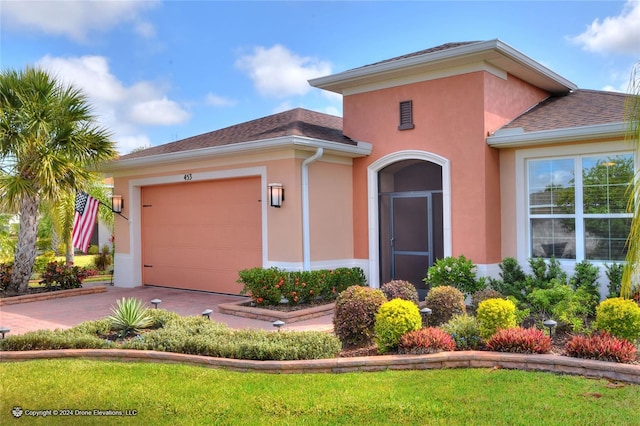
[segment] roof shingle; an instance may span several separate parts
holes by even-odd
[[[250,121],[177,141],[156,146],[119,157],[122,159],[130,159],[192,150],[274,138],[288,136],[299,136],[352,145],[358,144],[342,134],[342,118],[300,108],[291,110]]]
[[[629,96],[622,93],[579,89],[562,96],[552,96],[543,101],[501,128],[504,129],[522,128],[526,132],[530,132],[578,127],[593,125],[617,123],[625,121],[625,103]]]

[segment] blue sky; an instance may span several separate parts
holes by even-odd
[[[341,97],[308,86],[307,80],[454,41],[490,40],[498,38],[585,89],[626,91],[633,65],[640,57],[640,0],[618,1],[447,1],[380,1],[374,2],[318,1],[256,2],[240,1],[22,1],[0,0],[0,67],[21,69],[28,65],[44,67],[63,80],[85,90],[101,123],[111,130],[121,154],[140,147],[170,142],[297,107],[342,115]]]

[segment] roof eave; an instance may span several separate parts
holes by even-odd
[[[455,67],[461,64],[484,61],[513,75],[552,93],[564,93],[577,89],[577,85],[568,80],[525,55],[498,39],[465,45],[388,62],[358,68],[327,76],[309,80],[309,85],[337,93],[343,94],[346,89],[368,84],[375,80],[384,80],[424,72],[439,70],[450,67]]]
[[[497,148],[510,148],[527,147],[552,143],[558,143],[582,141],[611,138],[624,138],[628,128],[629,124],[625,122],[612,123],[548,130],[529,132],[525,132],[521,129],[506,129],[497,131],[493,136],[487,137],[487,144],[492,147]]]
[[[370,143],[358,141],[356,145],[350,145],[318,139],[300,136],[286,136],[275,138],[243,142],[227,145],[203,148],[177,152],[166,153],[142,157],[118,160],[106,164],[101,168],[105,173],[143,167],[179,163],[194,160],[201,160],[205,158],[214,158],[237,155],[252,154],[280,149],[291,149],[314,150],[319,147],[324,148],[327,153],[345,157],[354,158],[366,156],[371,153],[372,147]]]

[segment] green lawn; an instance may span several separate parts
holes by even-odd
[[[232,372],[209,368],[171,364],[106,362],[83,360],[40,360],[0,364],[0,424],[13,424],[12,408],[19,405],[24,410],[114,410],[136,412],[136,416],[122,417],[75,416],[38,419],[40,424],[104,424],[108,423],[155,424],[223,424],[260,425],[298,424],[319,425],[352,424],[471,425],[619,425],[640,424],[640,385],[613,385],[604,380],[585,379],[580,377],[506,370],[472,369],[335,374],[306,374],[282,375]],[[23,416],[20,421],[34,421]]]

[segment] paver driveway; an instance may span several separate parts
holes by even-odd
[[[69,328],[81,322],[103,318],[111,313],[111,307],[116,305],[117,299],[134,297],[143,301],[148,307],[154,308],[150,301],[157,298],[163,300],[159,307],[183,315],[199,315],[206,309],[212,309],[211,319],[225,323],[234,328],[257,328],[273,330],[273,324],[269,322],[222,314],[218,312],[218,304],[229,303],[245,299],[245,297],[167,288],[153,287],[121,288],[106,285],[107,292],[10,305],[0,307],[0,326],[9,328],[11,334],[19,334],[39,329]],[[297,322],[290,325],[285,325],[282,329],[311,330],[331,330],[333,317],[329,315],[309,320]]]

